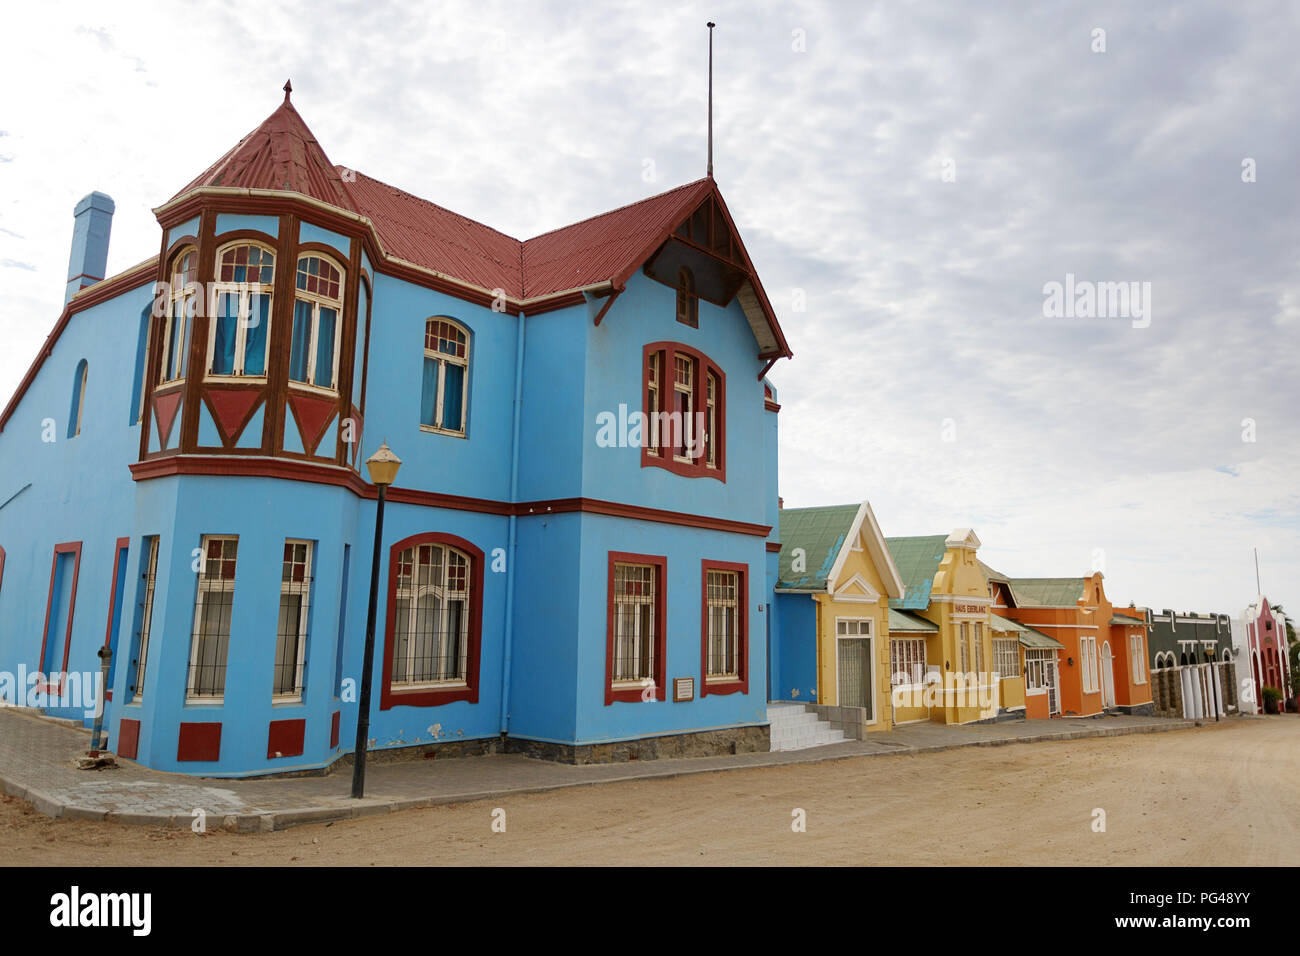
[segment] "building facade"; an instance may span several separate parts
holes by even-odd
[[[0,669],[41,674],[25,698],[60,716],[91,717],[69,694],[73,676],[99,671],[99,648],[113,649],[105,725],[117,753],[159,769],[225,777],[324,768],[353,749],[376,503],[363,463],[384,439],[404,461],[384,512],[370,746],[479,752],[501,748],[575,761],[766,748],[767,625],[777,570],[777,396],[765,373],[791,350],[712,177],[523,242],[330,161],[285,93],[282,106],[159,209],[159,254],[110,280],[102,277],[112,200],[90,197],[78,208],[68,305],[0,421]]]
[[[1251,712],[1263,712],[1263,688],[1270,687],[1278,690],[1283,701],[1296,697],[1292,676],[1285,616],[1273,607],[1266,596],[1261,595],[1240,615],[1240,625],[1233,631],[1242,682],[1249,680],[1249,694],[1242,693],[1243,707],[1248,699],[1253,706]]]
[[[1136,612],[1144,616],[1148,633],[1154,707],[1159,715],[1191,718],[1216,718],[1239,711],[1250,694],[1244,694],[1236,676],[1237,670],[1231,623],[1227,614],[1176,613],[1168,608],[1158,612],[1151,609],[1143,609]]]
[[[1105,594],[1101,572],[1078,578],[1012,578],[984,565],[985,574],[993,586],[999,614],[1051,638],[1060,648],[1040,647],[1035,654],[1026,654],[1026,696],[1044,697],[1029,708],[1030,716],[1096,716],[1111,710],[1133,714],[1153,713],[1145,622],[1115,610]]]

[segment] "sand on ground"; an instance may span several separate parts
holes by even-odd
[[[47,818],[11,796],[0,802],[0,860],[9,865],[266,865],[745,864],[934,865],[963,864],[1169,865],[1286,865],[1300,860],[1300,716],[1232,720],[1189,730],[1059,742],[965,748],[932,754],[862,758],[581,787],[256,834],[181,831]],[[796,810],[802,810],[807,831],[795,832]],[[493,829],[499,810],[504,811],[505,833]]]

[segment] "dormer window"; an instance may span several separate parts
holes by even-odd
[[[215,307],[210,329],[208,348],[208,371],[212,377],[265,377],[274,276],[274,253],[268,248],[252,242],[237,242],[218,249],[218,265],[214,293]]]
[[[311,254],[300,256],[297,266],[295,289],[295,301],[290,356],[289,379],[293,382],[330,390],[336,389],[343,282],[341,269],[326,257]]]
[[[195,307],[199,290],[197,283],[197,251],[191,247],[181,250],[174,259],[170,283],[170,293],[167,312],[163,319],[161,350],[162,359],[158,382],[160,386],[184,379],[186,370],[188,335],[190,323],[196,312]]]
[[[677,321],[693,328],[698,328],[698,296],[695,291],[695,284],[693,274],[689,268],[683,267],[679,270],[676,294],[676,315]]]

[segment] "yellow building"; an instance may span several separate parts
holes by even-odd
[[[942,535],[888,538],[887,545],[904,585],[904,595],[889,602],[894,612],[929,623],[934,629],[923,635],[896,631],[894,657],[907,662],[893,694],[895,719],[900,723],[921,720],[955,724],[990,719],[1025,706],[1018,637],[1004,621],[991,615],[989,584],[976,554],[981,543],[972,529],[962,527],[946,537]],[[1001,677],[999,665],[1014,669],[1014,676]],[[923,682],[914,679],[918,673],[925,674]]]
[[[867,504],[781,510],[780,519],[781,554],[772,625],[771,677],[769,693],[773,700],[809,703],[833,726],[853,738],[892,727],[891,682],[890,599],[902,598],[903,585],[871,508]]]

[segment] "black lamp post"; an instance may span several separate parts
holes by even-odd
[[[373,555],[357,727],[351,797],[358,799],[364,797],[365,763],[368,735],[375,638],[375,629],[384,507],[387,487],[393,483],[401,464],[400,460],[385,443],[366,463],[372,482],[377,486],[377,504]]]

